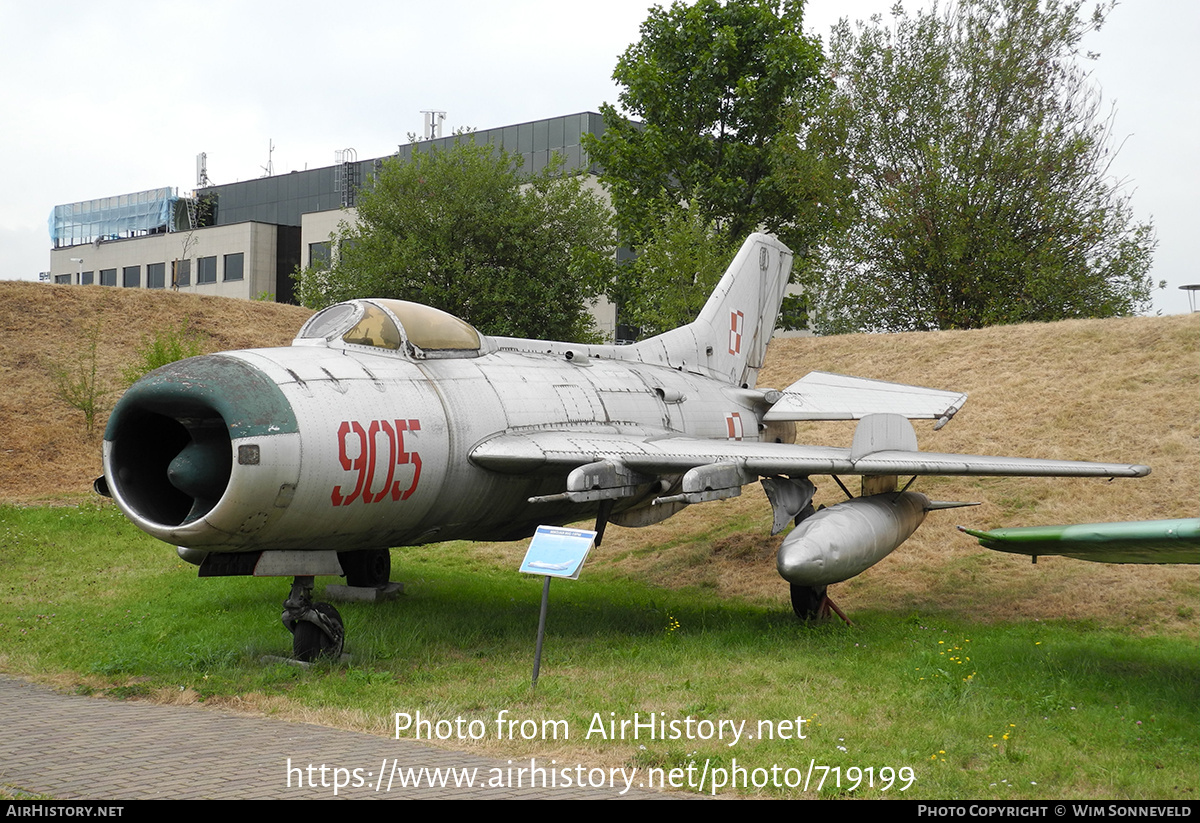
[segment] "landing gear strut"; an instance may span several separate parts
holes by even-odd
[[[314,576],[295,576],[288,599],[285,601],[282,616],[283,625],[293,634],[293,652],[296,659],[308,662],[324,656],[334,660],[341,655],[344,641],[344,627],[340,615],[330,603],[312,603]]]

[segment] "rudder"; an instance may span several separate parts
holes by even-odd
[[[757,233],[747,238],[694,322],[638,344],[644,346],[664,346],[668,362],[683,367],[692,366],[734,385],[753,387],[773,331],[787,285],[793,256],[791,250],[773,236]]]

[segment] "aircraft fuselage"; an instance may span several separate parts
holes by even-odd
[[[239,351],[197,358],[168,366],[134,389],[105,448],[106,474],[117,479],[116,498],[139,526],[164,541],[208,551],[289,550],[352,550],[410,545],[453,539],[500,540],[529,536],[538,524],[570,523],[595,513],[597,506],[565,501],[531,504],[529,498],[562,490],[562,470],[509,475],[481,468],[470,461],[471,450],[493,435],[539,429],[625,432],[642,436],[681,434],[706,438],[758,440],[761,414],[747,394],[699,374],[642,363],[573,355],[500,350],[475,358],[411,361],[398,354],[297,344],[288,348]],[[169,445],[158,459],[133,464],[122,437],[135,438],[144,449],[146,427],[161,428]],[[657,481],[643,495],[620,501],[614,511],[636,507],[663,490]]]

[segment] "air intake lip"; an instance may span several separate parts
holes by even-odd
[[[299,431],[294,412],[277,385],[258,369],[239,359],[219,354],[183,360],[153,371],[128,390],[115,407],[106,428],[106,475],[111,492],[128,514],[156,526],[170,528],[188,524],[215,509],[226,491],[233,468],[233,439]]]

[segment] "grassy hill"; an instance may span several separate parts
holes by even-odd
[[[882,563],[830,591],[856,626],[794,621],[774,561],[770,508],[758,485],[732,500],[696,506],[645,530],[611,528],[578,582],[555,581],[539,688],[528,684],[542,582],[515,572],[527,542],[436,545],[393,551],[393,578],[406,582],[405,597],[386,603],[342,603],[350,661],[303,670],[265,657],[287,654],[292,641],[277,619],[288,580],[234,577],[202,579],[167,546],[140,533],[89,485],[100,470],[100,433],[86,436],[81,414],[55,399],[54,368],[77,366],[96,329],[98,374],[115,401],[119,376],[146,335],[184,324],[202,336],[205,350],[286,344],[309,313],[296,307],[134,290],[0,282],[0,371],[0,546],[0,669],[81,693],[215,706],[394,736],[393,712],[418,710],[430,718],[526,718],[569,722],[571,739],[447,741],[439,745],[517,759],[647,768],[824,764],[844,771],[901,766],[916,771],[911,790],[739,788],[740,795],[831,797],[1195,799],[1196,790],[1200,576],[1196,566],[1112,566],[1055,558],[1029,559],[987,551],[952,528],[1195,516],[1200,495],[1200,330],[1195,316],[1069,322],[974,331],[786,340],[773,343],[759,385],[782,388],[814,368],[970,392],[971,400],[945,429],[916,425],[925,450],[1146,463],[1154,472],[1143,479],[922,478],[915,487],[937,500],[984,501],[980,507],[933,512],[913,537]],[[592,718],[611,711],[619,718],[655,710],[667,718],[808,719],[807,740],[641,741],[585,738]],[[800,441],[848,446],[854,424],[803,425]],[[836,503],[843,495],[830,479],[816,476],[819,503]]]
[[[782,388],[814,369],[969,392],[970,400],[950,425],[935,433],[930,422],[916,425],[922,448],[933,451],[1146,463],[1152,476],[1135,480],[926,478],[914,486],[935,499],[984,501],[981,507],[934,513],[906,545],[866,575],[836,587],[836,597],[850,609],[961,609],[987,619],[1081,617],[1134,630],[1197,635],[1195,567],[1121,567],[1047,558],[1032,567],[1027,559],[988,552],[954,531],[955,524],[980,527],[1196,516],[1200,495],[1200,399],[1199,318],[1195,315],[1034,324],[969,331],[790,339],[773,342],[758,385]],[[100,434],[85,435],[82,415],[55,397],[53,372],[79,366],[87,356],[89,334],[98,335],[97,372],[108,408],[120,394],[120,374],[147,335],[183,325],[202,338],[204,351],[287,344],[310,312],[297,307],[155,291],[0,282],[0,372],[6,390],[0,398],[0,501],[26,503],[88,499],[91,481],[100,473]],[[769,537],[770,509],[759,487],[749,487],[740,499],[694,507],[663,524],[639,530],[612,529],[596,559],[649,582],[669,586],[697,586],[724,595],[782,603],[786,590],[772,563],[779,539]],[[798,441],[848,446],[853,424],[802,424]],[[819,503],[833,504],[844,496],[828,478],[817,478]],[[520,548],[501,544],[474,549],[484,556],[508,555]]]
[[[97,335],[97,385],[105,392],[100,399],[106,412],[124,389],[120,373],[136,359],[135,352],[147,336],[184,326],[201,340],[205,353],[240,348],[287,345],[311,311],[294,306],[150,290],[65,286],[25,282],[0,282],[0,377],[6,390],[0,395],[0,501],[23,502],[89,495],[92,480],[101,473],[100,444],[104,414],[93,437],[86,436],[82,414],[56,397],[54,375],[57,369],[75,370],[88,365],[91,334]]]

